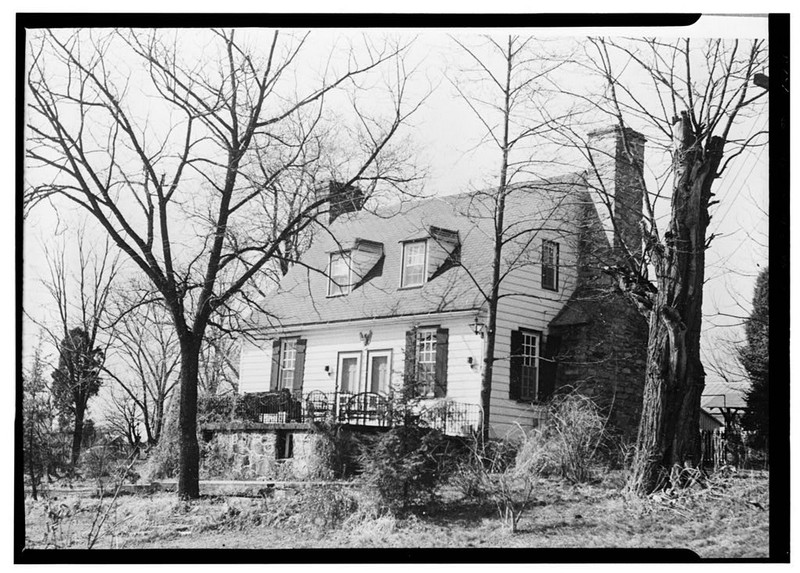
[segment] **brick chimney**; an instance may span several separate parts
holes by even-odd
[[[365,200],[363,193],[360,189],[354,186],[341,183],[330,179],[329,181],[317,187],[316,191],[318,199],[324,196],[329,196],[328,210],[329,218],[328,222],[331,223],[342,214],[359,211],[363,207]]]
[[[611,220],[612,212],[618,232],[632,254],[637,257],[641,255],[642,240],[641,223],[643,203],[643,191],[639,177],[644,159],[645,136],[630,128],[621,129],[618,125],[589,133],[588,144],[592,162],[589,174],[590,192],[606,236],[615,253],[622,254],[619,237],[614,231]]]

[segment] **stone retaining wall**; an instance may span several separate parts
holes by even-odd
[[[314,452],[316,442],[319,438],[307,426],[298,424],[262,424],[257,428],[236,424],[217,424],[202,427],[205,442],[201,444],[201,479],[233,479],[237,480],[258,479],[307,479],[314,476],[315,468]],[[278,447],[285,440],[293,440],[292,457],[284,459]]]

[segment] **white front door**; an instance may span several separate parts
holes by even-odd
[[[340,393],[357,393],[363,391],[360,386],[360,382],[361,352],[343,352],[338,354],[338,388]]]
[[[368,351],[367,380],[366,391],[375,393],[388,394],[390,382],[391,364],[391,350]]]

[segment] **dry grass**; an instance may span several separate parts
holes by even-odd
[[[524,516],[515,535],[500,526],[494,506],[486,503],[465,501],[455,489],[444,492],[439,506],[403,519],[366,510],[355,512],[335,526],[314,516],[301,496],[271,499],[230,498],[205,498],[189,503],[178,501],[172,494],[128,495],[119,498],[118,508],[109,517],[107,529],[98,542],[97,548],[297,548],[330,547],[651,547],[689,548],[703,557],[768,557],[768,474],[735,474],[715,477],[708,488],[687,490],[673,496],[660,496],[646,500],[628,499],[619,494],[620,475],[607,476],[603,483],[570,485],[557,479],[542,480],[531,509]],[[42,548],[54,546],[47,509],[68,508],[60,520],[62,546],[84,548],[98,500],[73,496],[48,502],[26,500],[26,546]]]

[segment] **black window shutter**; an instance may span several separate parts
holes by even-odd
[[[511,331],[510,348],[510,367],[509,390],[509,398],[517,400],[521,399],[522,389],[522,365],[523,361],[522,352],[522,333],[518,330]]]
[[[406,332],[405,337],[405,354],[404,377],[404,389],[408,392],[412,392],[416,381],[416,331],[413,329]]]
[[[281,340],[276,338],[273,342],[272,363],[270,383],[270,390],[273,391],[277,390],[280,373],[280,362]]]
[[[436,332],[436,355],[435,374],[434,397],[445,397],[447,393],[447,370],[448,348],[449,330],[445,328],[438,328]]]
[[[559,352],[561,341],[561,337],[554,334],[549,334],[547,340],[541,353],[542,360],[539,361],[538,401],[542,402],[551,397],[557,386],[557,363],[555,359]]]
[[[292,392],[299,396],[302,391],[305,359],[307,340],[303,339],[298,339],[296,342],[296,348],[295,367]]]

